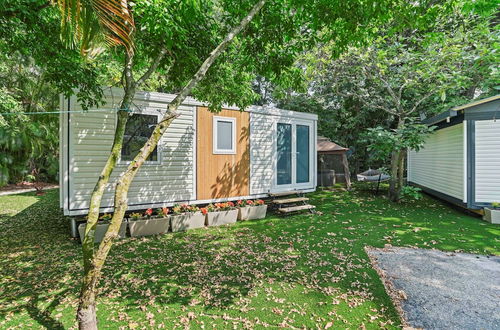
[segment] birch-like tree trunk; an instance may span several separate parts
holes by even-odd
[[[99,216],[99,212],[103,194],[112,173],[120,156],[125,129],[128,116],[127,110],[131,105],[135,92],[135,85],[132,78],[132,73],[133,57],[127,54],[124,70],[124,95],[120,104],[120,108],[117,114],[117,121],[114,138],[110,153],[98,179],[91,196],[85,231],[85,235],[82,241],[82,250],[84,270],[81,293],[77,315],[78,324],[81,329],[97,329],[97,322],[95,310],[95,306],[87,303],[96,299],[94,297],[87,297],[83,299],[84,293],[89,284],[89,279],[93,271],[92,261],[94,256],[95,231],[97,226]]]
[[[106,185],[120,153],[126,121],[124,119],[122,132],[116,132],[111,154],[102,172],[92,196],[91,209],[89,209],[89,222],[86,231],[86,236],[83,243],[84,257],[84,274],[77,317],[80,329],[97,329],[97,320],[95,308],[96,295],[102,269],[113,242],[117,236],[127,208],[128,191],[135,175],[157,145],[160,139],[174,119],[178,117],[177,109],[194,88],[205,76],[208,70],[219,56],[242,30],[247,26],[264,5],[267,0],[259,0],[236,27],[232,29],[224,39],[210,54],[193,77],[169,105],[165,115],[154,129],[152,134],[121,176],[117,179],[114,198],[114,213],[107,231],[97,250],[94,254],[94,238],[102,196]],[[134,92],[129,95],[131,101],[135,93],[135,85],[131,77],[133,87],[130,91]],[[131,67],[129,71],[124,72],[132,74]],[[130,59],[130,66],[133,60]],[[92,213],[92,221],[90,216]]]

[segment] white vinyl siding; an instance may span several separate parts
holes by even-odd
[[[475,202],[480,202],[488,203],[500,201],[500,121],[489,120],[475,121]]]
[[[144,164],[137,174],[129,190],[128,203],[132,210],[135,206],[145,205],[175,201],[185,201],[194,199],[194,144],[194,123],[195,107],[182,105],[179,109],[181,115],[175,119],[159,143],[161,150],[159,156],[163,158],[162,164]],[[99,174],[106,162],[113,140],[116,121],[116,111],[105,111],[101,113],[71,113],[69,156],[71,161],[69,172],[69,206],[70,210],[88,209],[89,199]],[[117,177],[125,170],[127,164],[117,164],[109,183],[106,188],[101,207],[109,207],[113,205],[113,187]],[[164,103],[141,99],[135,99],[134,104],[150,113],[159,111],[163,115],[168,104]],[[107,104],[101,108],[112,108],[112,100],[108,97]],[[70,110],[79,110],[78,105],[73,103]]]
[[[458,199],[465,200],[464,195],[464,132],[463,123],[438,130],[431,134],[427,139],[423,148],[419,152],[409,151],[408,177],[409,181]]]
[[[273,116],[252,112],[250,115],[250,194],[258,194],[270,192],[272,188],[273,176],[274,136],[273,137],[274,125]]]
[[[317,160],[316,145],[317,135],[315,121],[310,118],[304,118],[296,119],[303,113],[295,113],[298,115],[293,117],[289,111],[279,115],[250,112],[250,194],[258,194],[291,190],[308,190],[316,188],[316,164]],[[276,180],[275,173],[277,157],[276,135],[278,122],[283,123],[292,123],[309,127],[310,140],[309,153],[310,160],[309,167],[309,181],[305,183],[291,183],[290,185],[276,186]],[[296,141],[294,136],[293,141]]]

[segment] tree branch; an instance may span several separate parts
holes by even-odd
[[[247,16],[243,18],[239,25],[233,28],[219,45],[211,52],[209,56],[200,67],[194,76],[179,93],[169,105],[169,110],[174,113],[178,107],[185,99],[196,85],[200,81],[204,78],[208,70],[217,58],[227,47],[238,34],[245,28],[264,5],[267,0],[259,0],[250,11]],[[164,116],[168,117],[168,113]]]
[[[380,75],[378,75],[378,78],[383,82],[386,87],[387,90],[393,99],[396,104],[396,107],[399,113],[401,110],[401,104],[400,100],[388,82]]]
[[[402,92],[404,88],[408,83],[408,81],[406,81],[402,84],[401,85],[398,91],[398,96],[400,100],[402,97]]]
[[[135,84],[133,76],[133,55],[131,55],[127,52],[125,52],[125,65],[123,73],[123,77],[125,84],[125,88],[127,89],[131,88],[136,85]]]
[[[406,113],[409,114],[410,114],[417,110],[418,106],[424,101],[434,94],[436,92],[432,91],[423,96],[420,100],[416,102],[412,109],[408,112]]]
[[[162,48],[148,69],[136,82],[136,86],[139,87],[143,83],[149,79],[152,74],[156,71],[162,60],[168,52],[167,48]]]

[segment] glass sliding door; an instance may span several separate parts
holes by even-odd
[[[277,191],[283,191],[301,188],[311,188],[313,185],[313,175],[311,172],[313,168],[313,130],[313,124],[307,121],[295,120],[288,120],[276,123],[276,149],[275,178],[274,185]]]
[[[306,183],[310,181],[310,129],[308,125],[296,125],[296,183]]]
[[[292,183],[292,124],[277,123],[277,185],[286,185]]]

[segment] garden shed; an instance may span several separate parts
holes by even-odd
[[[180,116],[174,120],[146,162],[140,169],[130,188],[128,202],[129,210],[136,210],[171,206],[178,203],[197,204],[263,197],[273,194],[293,191],[310,192],[316,189],[316,131],[317,115],[285,110],[272,107],[251,106],[243,110],[227,105],[217,114],[208,111],[207,104],[188,97],[179,108]],[[104,89],[104,105],[84,112],[76,96],[60,98],[60,201],[65,215],[82,215],[87,214],[92,191],[109,154],[113,140],[119,102],[123,94],[123,90],[116,88]],[[101,212],[112,212],[115,179],[122,173],[149,136],[175,95],[152,92],[136,92],[126,128],[121,156],[104,193]]]
[[[429,193],[453,203],[472,210],[480,210],[491,205],[491,203],[500,201],[500,94],[470,103],[455,107],[423,121],[427,125],[436,126],[436,130],[428,137],[422,149],[418,151],[409,151],[408,156],[408,183],[421,188]]]
[[[349,149],[341,146],[327,138],[319,135],[317,140],[318,162],[318,186],[333,186],[336,182],[345,183],[348,188],[350,187],[350,174],[348,165],[347,154],[346,154]]]

